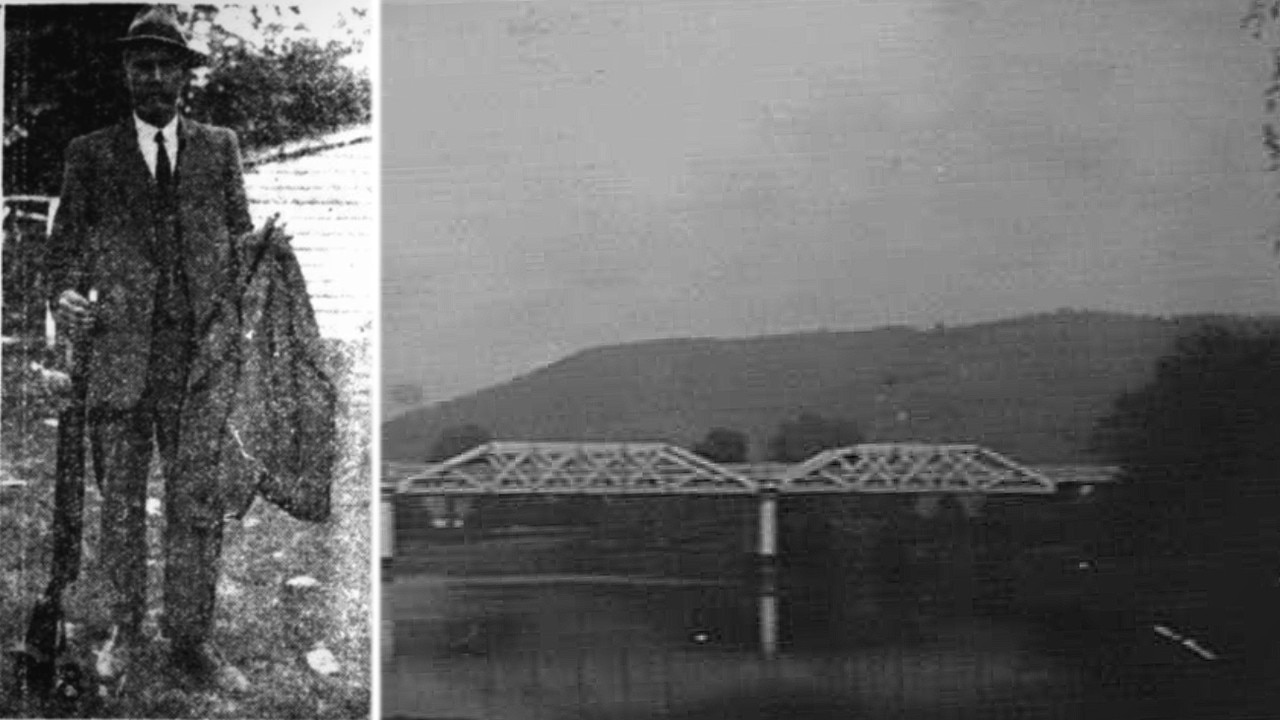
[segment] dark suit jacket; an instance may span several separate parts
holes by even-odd
[[[50,240],[47,268],[54,296],[67,289],[98,290],[98,321],[90,344],[87,400],[89,408],[129,409],[141,400],[151,346],[152,315],[159,275],[154,212],[156,188],[140,150],[132,117],[125,122],[73,140],[67,149],[63,189]],[[241,169],[238,142],[234,132],[180,118],[176,184],[184,267],[197,329],[206,327],[240,274],[238,238],[252,229]]]

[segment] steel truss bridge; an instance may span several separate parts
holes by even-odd
[[[434,465],[388,465],[389,492],[411,495],[732,495],[755,494],[872,493],[1053,494],[1057,489],[1060,473],[1043,472],[976,445],[895,443],[863,444],[824,451],[799,464],[720,465],[683,448],[661,443],[556,442],[491,442]]]
[[[779,605],[776,581],[776,558],[778,550],[778,500],[780,496],[846,493],[904,493],[920,495],[956,494],[972,498],[996,495],[1053,495],[1061,482],[1110,482],[1114,468],[1031,468],[978,445],[893,443],[863,444],[824,451],[799,464],[720,465],[683,448],[661,443],[553,442],[490,442],[435,465],[388,464],[384,474],[382,516],[384,564],[395,558],[392,500],[397,496],[563,495],[629,496],[729,495],[758,497],[758,555],[762,571],[759,592],[760,649],[767,658],[777,654]]]

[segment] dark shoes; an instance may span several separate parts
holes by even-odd
[[[215,646],[207,642],[175,642],[172,646],[172,660],[175,668],[199,684],[211,685],[224,692],[233,693],[245,693],[251,688],[249,681],[241,671],[225,659]],[[125,684],[129,671],[137,660],[146,660],[138,657],[144,648],[136,634],[122,636],[114,627],[110,636],[92,648],[93,669],[99,685],[109,693],[114,694]],[[150,663],[142,662],[143,671]]]
[[[215,646],[207,642],[189,644],[177,642],[173,647],[172,657],[176,667],[198,682],[212,684],[222,691],[232,693],[243,693],[249,691],[251,686],[246,676],[237,668],[225,659]]]

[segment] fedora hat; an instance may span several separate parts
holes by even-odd
[[[207,62],[208,58],[205,53],[193,47],[186,34],[179,25],[176,14],[166,7],[157,5],[143,10],[132,21],[125,36],[116,41],[124,48],[144,46],[150,45],[166,47],[179,51],[188,65],[195,67]]]

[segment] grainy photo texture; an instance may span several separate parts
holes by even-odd
[[[306,6],[10,5],[4,7],[3,433],[0,466],[0,717],[365,717],[370,709],[369,366],[375,226],[368,4],[323,3]]]
[[[1280,718],[1280,275],[1276,243],[1280,21],[1278,0],[566,0],[562,2],[386,1],[383,10],[381,446],[383,453],[382,707],[390,718],[581,718],[1209,719]]]

